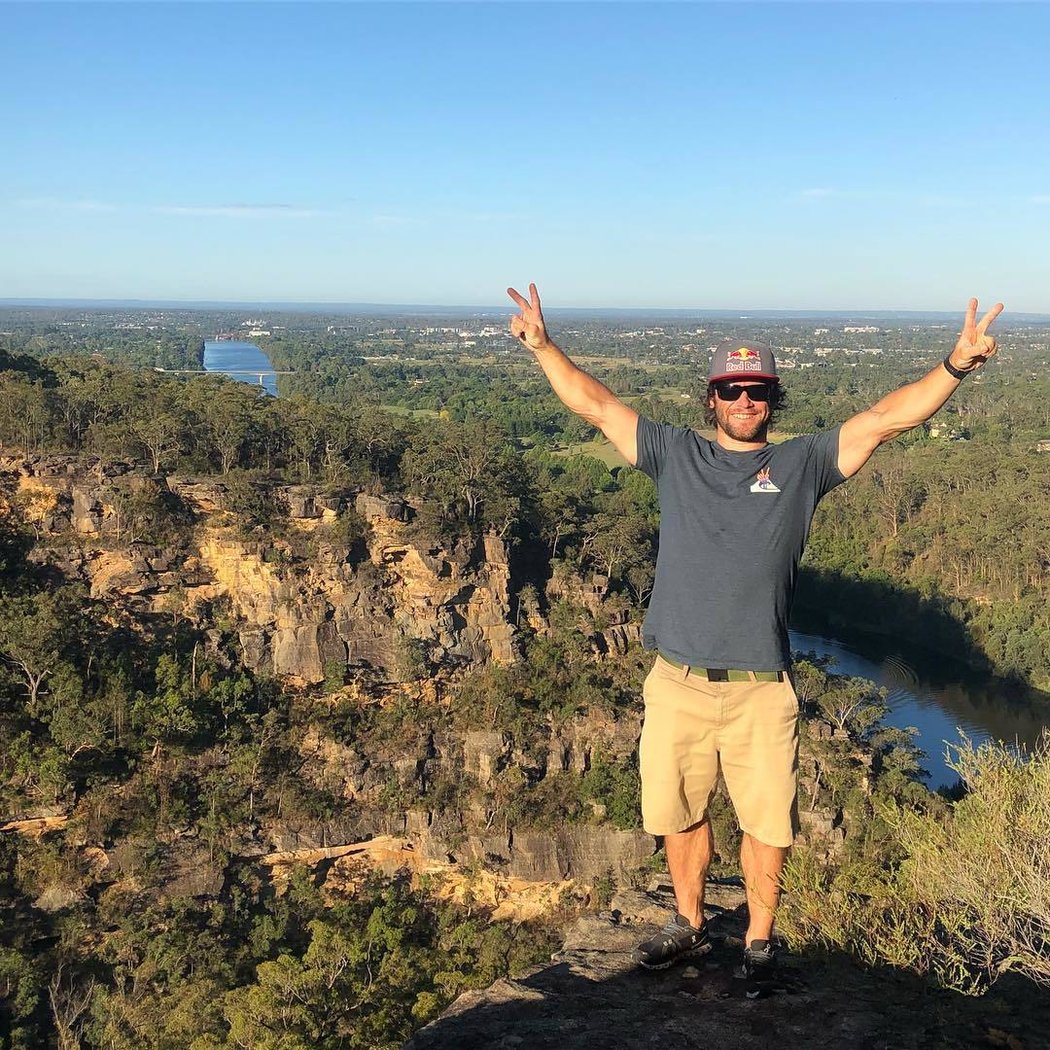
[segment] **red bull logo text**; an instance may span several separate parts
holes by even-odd
[[[747,347],[741,347],[735,350],[728,351],[726,355],[727,367],[730,361],[734,366],[734,372],[762,371],[761,358],[759,352]]]

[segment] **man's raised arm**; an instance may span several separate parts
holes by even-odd
[[[534,353],[556,394],[569,410],[580,416],[599,429],[633,467],[637,462],[637,432],[638,414],[618,398],[602,383],[579,368],[550,339],[546,330],[536,285],[532,282],[529,286],[530,299],[526,299],[512,287],[506,290],[522,312],[511,319],[510,329],[512,334],[519,339]]]
[[[997,341],[986,332],[1005,307],[998,302],[978,322],[976,318],[978,302],[974,297],[969,302],[962,331],[951,353],[926,376],[887,395],[869,409],[856,415],[843,424],[839,438],[838,468],[845,477],[850,477],[864,465],[878,446],[928,420],[943,406],[958,387],[964,375],[980,367],[996,353]]]

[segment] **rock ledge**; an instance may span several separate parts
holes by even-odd
[[[695,963],[660,972],[640,972],[631,964],[631,949],[665,922],[674,906],[666,880],[657,880],[648,893],[628,892],[613,899],[611,912],[580,918],[549,966],[538,968],[516,980],[502,979],[486,990],[464,993],[443,1016],[417,1033],[403,1050],[646,1050],[650,1048],[742,1050],[767,1050],[771,1047],[818,1047],[824,1050],[915,1050],[930,1048],[1006,1047],[1015,1050],[1043,1047],[1050,1013],[1050,994],[1027,983],[1002,981],[981,1000],[936,990],[910,975],[890,970],[868,971],[841,954],[815,953],[782,956],[783,986],[768,998],[748,1001],[737,973],[745,921],[742,889],[730,883],[712,885],[707,910],[714,943],[712,952]]]

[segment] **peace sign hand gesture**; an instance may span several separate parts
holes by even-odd
[[[1004,309],[1003,303],[997,303],[977,322],[976,318],[978,303],[977,298],[970,298],[962,331],[950,357],[952,364],[963,372],[982,367],[997,351],[997,340],[987,334],[988,328]]]
[[[534,282],[529,284],[530,301],[526,299],[513,288],[508,288],[507,292],[511,299],[519,306],[521,313],[511,318],[510,326],[511,334],[520,340],[532,350],[543,350],[551,345],[544,323],[538,291]]]

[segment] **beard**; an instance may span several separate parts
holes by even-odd
[[[757,405],[744,416],[736,416],[732,413],[740,411],[735,402],[721,402],[715,399],[714,408],[717,424],[726,435],[735,440],[746,442],[765,441],[769,422],[768,406],[764,404]]]

